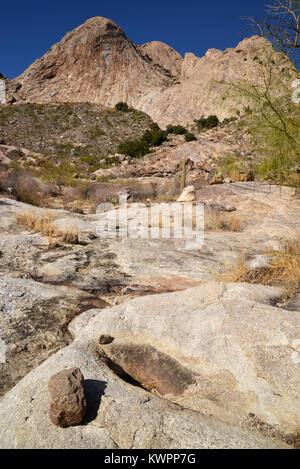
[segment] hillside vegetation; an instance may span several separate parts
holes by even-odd
[[[99,105],[93,105],[88,103],[80,104],[40,104],[26,103],[9,106],[0,106],[0,140],[4,143],[24,147],[34,152],[38,152],[50,156],[69,156],[84,157],[90,154],[105,155],[115,152],[119,144],[126,138],[138,139],[153,121],[145,114],[133,109],[125,113],[116,109],[106,109]]]

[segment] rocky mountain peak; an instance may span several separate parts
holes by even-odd
[[[19,77],[15,81],[21,85],[17,94],[17,99],[32,102],[44,103],[51,102],[88,102],[112,106],[121,100],[133,105],[141,95],[157,88],[164,88],[169,79],[166,73],[153,67],[139,52],[137,48],[127,37],[120,27],[111,20],[100,17],[93,17],[69,33],[58,43],[51,47],[47,53],[35,62]]]
[[[122,38],[126,40],[127,38],[125,34],[121,28],[117,24],[111,20],[107,18],[101,17],[92,17],[76,28],[68,33],[66,35],[64,39],[67,41],[74,38],[79,39],[86,39],[86,37],[93,37],[99,40],[104,40],[109,38],[113,39]]]
[[[107,18],[93,17],[69,33],[43,56],[35,62],[19,77],[11,82],[9,88],[9,102],[22,101],[41,103],[87,102],[112,107],[120,101],[146,113],[161,126],[172,124],[186,124],[205,115],[216,114],[221,119],[232,116],[246,105],[238,99],[231,102],[223,100],[224,90],[220,83],[243,80],[257,84],[261,75],[259,67],[265,51],[274,55],[274,63],[284,62],[284,71],[290,71],[293,67],[288,58],[275,51],[266,39],[256,36],[244,39],[234,48],[229,48],[224,51],[210,48],[202,59],[191,53],[187,53],[184,58],[170,46],[158,41],[150,42],[139,46],[134,44],[117,24]],[[286,80],[292,81],[290,73]]]

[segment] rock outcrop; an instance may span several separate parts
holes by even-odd
[[[177,52],[165,44],[156,41],[139,46],[133,44],[117,24],[105,18],[96,17],[88,20],[82,25],[67,34],[59,43],[54,45],[44,56],[36,61],[20,76],[10,83],[9,99],[41,103],[86,102],[112,106],[121,101],[145,112],[161,125],[189,123],[203,115],[217,114],[220,119],[232,116],[249,104],[249,100],[238,95],[229,96],[233,90],[225,85],[242,81],[247,84],[252,83],[261,84],[263,62],[273,65],[274,87],[277,94],[286,93],[285,87],[279,84],[283,82],[289,86],[298,75],[294,67],[287,57],[274,51],[270,42],[257,36],[243,40],[237,47],[223,51],[212,49],[208,50],[205,56],[200,58],[188,52],[183,59]]]
[[[179,198],[178,197],[177,202],[192,202],[196,200],[196,195],[194,186],[187,186],[183,191]]]
[[[52,249],[47,238],[37,233],[32,233],[16,223],[16,216],[20,211],[33,210],[31,206],[8,199],[0,199],[0,335],[7,345],[7,363],[0,365],[0,395],[9,390],[34,367],[71,342],[71,337],[67,330],[67,324],[80,313],[92,308],[104,308],[138,296],[177,291],[198,285],[214,277],[214,271],[224,272],[243,255],[249,264],[254,265],[265,260],[264,252],[278,249],[281,237],[294,237],[295,231],[300,230],[299,200],[292,188],[272,186],[267,184],[250,182],[211,186],[197,192],[197,199],[210,207],[228,211],[235,210],[242,228],[241,232],[206,232],[204,245],[200,250],[188,245],[184,239],[97,239],[97,223],[109,216],[109,212],[83,216],[63,211],[52,211],[56,216],[55,223],[60,232],[75,224],[79,227],[79,245],[61,245]],[[134,230],[135,220],[144,220],[148,209],[142,204],[130,204],[129,218]],[[153,228],[160,227],[160,216],[152,219]],[[156,204],[153,209],[158,211],[160,205]],[[34,208],[40,213],[44,209]],[[299,310],[296,303],[293,310]]]
[[[223,51],[212,49],[208,50],[204,57],[200,58],[191,53],[187,53],[182,64],[182,70],[178,83],[154,95],[151,101],[145,101],[141,109],[162,125],[164,126],[170,123],[179,124],[185,124],[206,115],[216,114],[220,120],[233,116],[238,112],[244,112],[244,106],[253,106],[253,102],[248,100],[241,92],[236,90],[232,85],[242,81],[246,90],[251,83],[262,87],[263,63],[271,63],[272,71],[274,92],[279,95],[286,94],[280,83],[285,82],[287,86],[291,86],[292,76],[297,78],[298,74],[288,58],[274,51],[270,42],[263,38],[256,36],[242,40],[235,48],[230,48]]]
[[[59,352],[29,374],[0,400],[0,448],[231,448],[288,448],[293,441],[291,435],[299,421],[299,373],[291,358],[291,345],[299,333],[299,315],[271,305],[281,294],[277,288],[250,285],[209,282],[195,288],[180,292],[136,299],[104,311],[90,310],[77,318],[71,329],[76,338],[73,344]],[[51,424],[47,412],[49,397],[47,383],[50,376],[69,366],[80,367],[85,377],[86,396],[88,408],[84,425],[62,429]],[[99,336],[103,334],[113,334],[114,340],[111,344],[99,345]]]
[[[154,65],[157,65],[168,71],[171,75],[177,78],[180,76],[183,61],[183,57],[171,47],[166,44],[159,41],[154,41],[138,46],[138,48],[142,55],[152,61]]]

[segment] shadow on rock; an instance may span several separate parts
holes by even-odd
[[[101,399],[104,394],[105,389],[107,385],[107,382],[98,380],[88,379],[84,381],[84,386],[87,405],[87,410],[83,424],[87,424],[94,420],[97,416],[101,401]]]

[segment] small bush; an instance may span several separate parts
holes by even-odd
[[[195,121],[198,131],[210,129],[216,127],[221,123],[216,115],[211,115],[206,118],[205,117],[201,117],[201,119]]]
[[[151,130],[146,131],[139,140],[129,141],[124,142],[119,144],[118,148],[118,152],[122,154],[128,155],[136,158],[144,156],[150,152],[150,147],[155,146],[160,146],[163,142],[167,140],[167,133],[159,128],[156,123],[149,129]]]
[[[92,184],[89,182],[78,182],[78,184],[74,187],[73,191],[73,195],[75,199],[83,200],[84,201],[88,200],[92,189]]]
[[[160,130],[160,128],[157,123],[153,122],[152,124],[151,122],[150,129],[151,130]]]
[[[184,137],[185,141],[188,142],[192,141],[197,140],[195,135],[192,133],[186,133]]]
[[[205,231],[216,232],[226,231],[231,232],[242,232],[242,226],[240,220],[236,214],[229,214],[216,211],[212,210],[207,210],[205,216]]]
[[[222,121],[222,125],[224,126],[230,124],[232,122],[236,121],[237,119],[237,117],[229,117],[231,118],[226,118]]]
[[[147,131],[142,135],[141,140],[150,146],[160,146],[163,142],[167,140],[167,133],[160,129],[154,129]]]
[[[56,164],[53,160],[48,160],[44,162],[42,167],[35,171],[36,176],[41,176],[42,180],[58,185],[59,187],[72,185],[74,181],[74,177],[76,173],[77,169],[68,158]]]
[[[42,187],[42,194],[44,199],[48,199],[50,197],[57,197],[61,195],[61,190],[58,185],[57,185],[53,183],[49,183],[47,184],[43,184]]]
[[[187,129],[184,127],[180,125],[175,125],[177,126],[172,125],[168,125],[166,131],[167,129],[167,133],[172,134],[179,135],[183,135],[187,133]]]
[[[246,106],[245,108],[244,106],[244,111],[246,115],[251,115],[253,112],[251,108],[249,107],[251,106]]]
[[[65,227],[64,227],[63,231],[59,232],[58,234],[62,242],[64,242],[68,244],[79,244],[79,227],[76,225],[69,225]]]
[[[242,155],[238,153],[233,154],[227,154],[219,158],[217,162],[222,175],[225,178],[229,178],[234,182],[254,180],[255,176],[253,169],[253,162],[242,157]]]
[[[120,102],[115,105],[115,109],[122,112],[129,112],[130,110],[129,105],[128,107],[127,103],[123,102]]]
[[[136,140],[134,141],[129,141],[122,143],[119,144],[118,149],[118,153],[131,156],[132,157],[136,158],[144,156],[148,153],[150,152],[149,145],[145,142],[140,140]]]

